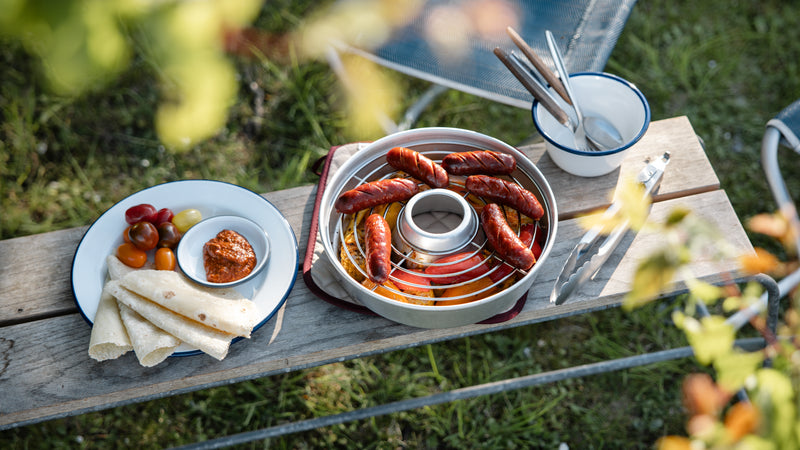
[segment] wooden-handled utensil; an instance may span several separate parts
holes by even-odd
[[[573,129],[574,127],[565,111],[559,106],[556,100],[548,90],[540,84],[529,74],[516,61],[509,57],[508,53],[499,48],[495,48],[494,53],[507,68],[523,85],[533,96],[537,100],[561,123]]]
[[[547,82],[568,104],[572,105],[572,101],[569,97],[563,84],[557,77],[553,71],[548,67],[544,61],[525,41],[513,28],[508,27],[507,32],[516,46],[523,52],[528,59]]]

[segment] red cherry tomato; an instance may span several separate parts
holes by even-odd
[[[159,234],[157,229],[152,223],[145,221],[140,221],[130,227],[130,229],[128,233],[131,243],[137,247],[138,249],[146,251],[155,248],[159,241]]]
[[[126,242],[120,245],[117,250],[117,258],[126,265],[133,268],[140,268],[144,266],[147,261],[147,256],[146,252],[137,248],[131,243]]]
[[[155,219],[152,223],[157,226],[163,223],[167,222],[171,222],[174,216],[174,214],[172,210],[168,208],[163,208],[157,211]]]
[[[156,219],[157,211],[155,207],[149,204],[139,204],[128,209],[125,214],[125,219],[128,224],[133,225],[142,221],[152,222]]]
[[[426,275],[450,275],[452,276],[431,277],[432,282],[438,284],[454,284],[478,278],[487,273],[489,269],[482,255],[478,254],[469,256],[469,253],[461,253],[448,256],[435,261],[435,265],[428,266],[424,271]],[[467,271],[464,273],[458,273],[463,271]]]
[[[157,270],[174,270],[176,266],[176,257],[173,251],[169,248],[163,247],[165,248],[159,248],[155,253],[155,266]]]
[[[159,239],[157,246],[160,248],[168,248],[175,249],[180,241],[182,234],[174,224],[170,222],[163,222],[157,226],[157,228]]]

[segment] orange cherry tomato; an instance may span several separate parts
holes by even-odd
[[[144,266],[147,261],[147,253],[144,251],[139,249],[131,243],[126,242],[117,247],[117,257],[126,265],[133,268],[140,268]]]
[[[132,243],[131,242],[129,234],[131,226],[130,225],[126,227],[123,233],[123,238],[124,242],[128,243]]]
[[[494,283],[489,277],[484,277],[463,285],[447,288],[443,293],[439,299],[444,301],[438,301],[436,305],[454,305],[467,303],[487,297],[495,293],[496,288],[491,288],[480,293],[483,289],[491,287]],[[476,294],[465,297],[451,300],[447,300],[448,297],[459,297],[473,293]]]
[[[176,258],[174,253],[169,247],[163,247],[158,249],[155,253],[155,266],[157,270],[174,270],[176,266]]]

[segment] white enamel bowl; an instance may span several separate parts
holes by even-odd
[[[645,97],[635,85],[615,75],[593,72],[584,72],[570,75],[570,82],[576,98],[584,116],[600,116],[608,120],[619,132],[624,142],[619,147],[603,151],[596,151],[577,149],[572,131],[558,121],[538,102],[534,102],[532,109],[532,118],[538,132],[543,136],[548,154],[555,164],[565,171],[574,175],[585,177],[601,176],[610,173],[620,166],[630,148],[639,141],[649,127],[651,116],[649,105]],[[571,108],[564,103],[564,110],[571,112]]]
[[[178,245],[176,255],[178,264],[181,270],[187,277],[204,286],[220,288],[236,286],[252,279],[264,268],[270,252],[270,242],[267,233],[256,223],[244,217],[225,215],[223,216],[215,216],[201,221],[190,228],[182,237]],[[247,276],[235,281],[224,283],[211,282],[207,280],[203,257],[203,248],[206,242],[212,239],[222,230],[231,230],[237,232],[247,240],[253,249],[256,256],[256,266]]]

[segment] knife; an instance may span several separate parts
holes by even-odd
[[[550,299],[551,303],[558,305],[563,303],[587,280],[594,277],[601,267],[608,259],[625,234],[629,227],[629,220],[624,220],[613,229],[605,239],[601,241],[603,226],[597,225],[588,230],[582,237],[570,254],[561,272],[556,280]],[[645,189],[644,196],[651,195],[660,185],[666,166],[669,162],[670,152],[665,152],[661,157],[653,161],[647,161],[646,165],[637,176],[637,181],[643,185]],[[604,217],[610,218],[617,214],[620,208],[619,202],[615,200],[604,213]]]

